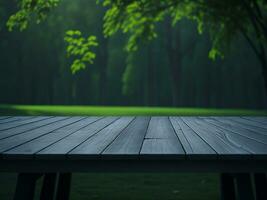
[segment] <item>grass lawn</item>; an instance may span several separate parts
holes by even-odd
[[[232,109],[198,108],[179,108],[157,107],[122,107],[100,106],[48,106],[40,105],[42,106],[34,105],[0,105],[0,115],[118,115],[122,116],[125,115],[146,115],[150,116],[155,115],[170,115],[197,116],[205,116],[210,115],[217,116],[252,115],[250,116],[261,115],[259,116],[267,115],[267,110],[256,110],[236,109]]]
[[[153,173],[139,174],[134,173],[130,174],[100,174],[92,173],[86,174],[78,173],[73,175],[71,195],[71,200],[84,200],[88,199],[111,200],[122,199],[135,200],[170,200],[174,199],[187,200],[215,200],[219,199],[219,183],[218,174],[193,174],[177,173],[151,174]],[[0,105],[0,115],[150,115],[193,115],[197,116],[204,115],[220,115],[224,116],[243,115],[260,116],[267,115],[267,111],[255,110],[229,109],[215,109],[193,108],[167,108],[129,107],[110,107],[88,106],[33,106],[11,105]],[[6,200],[11,199],[15,188],[16,175],[12,173],[0,173],[0,200]],[[37,189],[40,192],[40,180]],[[36,199],[38,195],[37,191]]]

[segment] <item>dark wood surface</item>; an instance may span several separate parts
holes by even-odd
[[[235,162],[243,161],[245,162],[252,161],[262,162],[266,164],[267,158],[267,117],[131,117],[112,117],[48,117],[0,116],[0,164],[7,167],[14,161],[21,161],[20,163],[27,161],[43,161],[48,160],[52,161],[64,160],[76,162],[86,160],[144,160],[173,160],[177,163],[191,162],[197,160],[195,163],[203,162],[216,164],[224,160]],[[4,170],[2,166],[0,170]]]

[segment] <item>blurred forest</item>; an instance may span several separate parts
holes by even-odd
[[[5,0],[0,2],[0,104],[51,104],[74,105],[112,105],[198,107],[233,108],[266,108],[266,97],[260,64],[251,48],[242,36],[236,38],[223,59],[209,60],[208,55],[211,45],[208,33],[198,34],[196,24],[188,20],[179,21],[173,29],[168,19],[158,24],[157,28],[159,34],[158,38],[148,43],[143,43],[137,52],[125,52],[125,46],[128,34],[117,33],[114,37],[106,38],[102,35],[103,17],[106,9],[96,4],[94,0],[85,1],[81,0],[65,0],[49,14],[47,20],[38,25],[32,23],[27,30],[22,32],[18,31],[8,32],[6,23],[10,15],[17,11],[16,1]],[[64,39],[65,32],[70,29],[78,29],[84,34],[97,35],[99,46],[95,47],[96,57],[94,64],[90,65],[85,69],[73,74],[71,73],[70,66],[73,60],[67,57],[66,46]],[[174,53],[177,58],[174,63],[170,63],[170,58]],[[179,66],[176,70],[170,71],[169,65]]]

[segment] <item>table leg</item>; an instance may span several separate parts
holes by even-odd
[[[222,173],[220,176],[221,192],[221,200],[235,200],[235,193],[234,182],[234,178],[232,174],[226,173]]]
[[[71,173],[60,173],[59,176],[58,180],[57,191],[56,200],[68,200],[69,198],[70,193],[71,179]]]
[[[13,199],[16,200],[31,200],[34,198],[34,194],[36,182],[37,179],[41,177],[42,174],[28,173],[20,173],[18,176],[17,181],[15,194]]]
[[[239,200],[253,200],[254,198],[252,184],[251,178],[249,173],[240,173],[235,175],[236,181],[237,191],[237,195]]]
[[[266,174],[262,173],[256,173],[254,174],[255,190],[256,196],[256,200],[266,200],[267,198],[267,179]]]
[[[57,174],[55,173],[48,173],[44,175],[44,178],[41,192],[40,199],[41,200],[53,200],[54,198],[55,189],[56,185]]]

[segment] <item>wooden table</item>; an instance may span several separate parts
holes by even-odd
[[[72,172],[174,172],[215,172],[221,174],[221,199],[242,199],[253,200],[255,195],[257,200],[267,199],[266,192],[267,186],[266,182],[267,160],[267,118],[263,117],[118,117],[114,116],[106,117],[53,117],[49,116],[31,117],[19,116],[15,117],[1,116],[0,121],[0,171],[19,173],[14,199],[32,199],[36,180],[44,175],[41,199],[52,199],[54,195],[58,199],[68,199]]]

